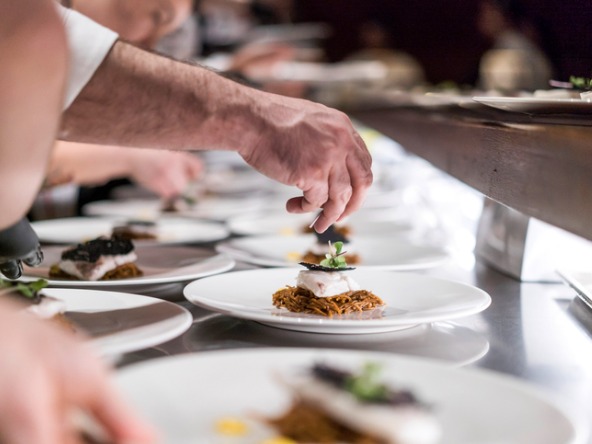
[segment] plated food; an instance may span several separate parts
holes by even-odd
[[[89,281],[123,279],[143,276],[142,272],[135,263],[137,259],[133,243],[128,239],[100,237],[67,249],[62,252],[60,261],[50,268],[49,274],[51,278]]]
[[[278,431],[264,421],[282,417],[294,403],[293,389],[285,386],[298,376],[306,383],[311,377],[309,370],[320,362],[356,376],[367,362],[380,364],[382,370],[379,380],[391,389],[409,391],[419,400],[419,410],[437,421],[442,429],[440,444],[489,444],[493,443],[516,444],[572,444],[586,437],[586,429],[580,430],[571,418],[537,387],[515,378],[477,368],[461,368],[438,361],[377,352],[325,349],[279,348],[257,348],[212,351],[154,359],[122,368],[115,374],[118,387],[142,416],[159,430],[162,442],[171,443],[246,444],[289,443],[294,440],[280,440]],[[221,436],[219,427],[221,423],[234,434]],[[421,411],[427,404],[428,412]]]
[[[183,293],[190,302],[214,311],[239,318],[256,321],[275,327],[291,330],[331,334],[360,334],[384,332],[406,329],[419,324],[448,320],[479,313],[489,306],[491,299],[487,293],[473,286],[448,280],[435,278],[429,276],[359,268],[348,272],[351,278],[358,282],[361,288],[370,290],[383,301],[384,305],[375,310],[359,311],[341,315],[327,316],[291,311],[273,306],[271,294],[288,285],[295,286],[299,268],[279,268],[239,271],[197,280],[186,286]]]
[[[334,315],[339,315],[374,310],[385,305],[381,298],[361,287],[346,271],[354,269],[347,266],[342,242],[327,243],[329,251],[318,265],[305,262],[300,263],[308,269],[299,271],[297,278],[296,286],[287,285],[274,293],[272,297],[272,302],[275,307],[297,313],[315,314],[330,317]]]
[[[290,392],[293,400],[291,406],[283,413],[266,421],[270,425],[282,436],[298,443],[390,444],[433,444],[438,443],[442,433],[441,426],[431,408],[419,401],[417,397],[411,390],[396,388],[385,383],[380,378],[381,366],[373,362],[367,362],[359,371],[355,372],[325,363],[316,363],[305,372],[299,372],[284,381]]]
[[[47,246],[43,248],[44,258],[42,263],[37,267],[24,266],[21,282],[30,282],[40,278],[48,280],[48,287],[106,289],[135,292],[167,298],[172,297],[178,298],[183,285],[195,279],[227,271],[234,267],[235,263],[228,255],[215,253],[208,249],[190,246],[142,244],[135,246],[137,257],[136,266],[143,272],[142,276],[108,280],[89,280],[54,278],[50,276],[50,269],[60,262],[64,250],[64,246]]]

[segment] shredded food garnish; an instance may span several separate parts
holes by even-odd
[[[335,421],[327,416],[319,409],[311,405],[300,400],[296,400],[289,410],[281,417],[268,420],[269,424],[276,429],[279,433],[300,443],[336,443],[340,442],[354,444],[384,444],[384,442],[373,437],[361,434]]]
[[[334,315],[339,315],[364,311],[373,310],[386,304],[380,298],[369,291],[365,290],[352,291],[329,297],[317,297],[309,290],[299,287],[287,286],[275,292],[272,297],[273,305],[278,308],[285,308],[292,312],[315,314],[330,317]]]

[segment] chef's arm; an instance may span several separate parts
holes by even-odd
[[[67,50],[65,34],[53,2],[48,0],[29,0],[9,1],[0,1],[0,104],[0,191],[0,200],[2,207],[0,214],[0,230],[13,225],[23,217],[29,209],[42,182],[49,154],[56,134],[63,101],[63,91],[67,69]]]
[[[131,45],[118,41],[73,103],[65,112],[61,134],[62,139],[81,142],[175,149],[222,149],[238,151],[246,161],[264,174],[280,182],[298,187],[303,194],[287,201],[287,210],[298,213],[324,210],[314,227],[322,232],[332,223],[359,208],[372,181],[371,159],[364,143],[346,115],[340,112],[312,102],[270,94],[235,83],[205,68],[171,60],[139,49]]]

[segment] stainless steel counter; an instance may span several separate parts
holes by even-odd
[[[118,365],[123,366],[163,356],[187,353],[206,353],[212,350],[263,347],[308,347],[357,349],[426,357],[441,360],[456,366],[476,367],[506,374],[528,382],[551,394],[583,428],[582,443],[592,444],[592,312],[567,285],[556,283],[524,283],[493,270],[467,252],[463,260],[453,259],[449,264],[421,273],[475,285],[489,293],[492,298],[492,305],[482,313],[452,322],[439,322],[390,333],[359,335],[333,335],[287,331],[219,314],[194,306],[183,300],[181,290],[175,295],[178,303],[190,310],[194,318],[191,328],[182,336],[160,346],[123,356]],[[395,134],[417,154],[483,192],[520,209],[528,207],[531,214],[590,238],[592,232],[588,215],[592,205],[578,206],[590,193],[589,158],[587,141],[579,136],[592,134],[590,126],[573,128],[560,122],[552,122],[541,131],[539,124],[547,122],[517,122],[539,130],[526,131],[523,125],[499,125],[468,119],[414,110],[396,109],[358,113],[358,118],[388,135]],[[568,177],[580,192],[566,197],[560,178]],[[569,156],[564,155],[568,146],[558,150],[558,141],[569,141]],[[439,202],[440,209],[459,203],[451,201]],[[516,183],[529,192],[514,193]],[[514,146],[521,147],[519,162],[515,153]],[[498,172],[505,174],[503,181],[496,179]],[[579,174],[560,173],[572,171],[572,165]],[[249,268],[244,264],[237,264],[239,269]],[[529,164],[534,157],[539,163]],[[496,119],[504,114],[496,111]]]
[[[123,356],[119,365],[124,366],[153,358],[184,353],[203,353],[211,350],[258,347],[309,347],[359,349],[426,357],[445,361],[456,366],[471,366],[488,369],[525,380],[544,390],[559,401],[569,413],[573,415],[586,431],[582,443],[592,442],[590,431],[592,424],[592,314],[575,295],[573,290],[562,284],[521,283],[477,262],[474,266],[462,267],[454,263],[428,271],[423,274],[456,280],[475,285],[491,294],[493,304],[483,313],[452,322],[439,322],[390,333],[361,335],[332,335],[294,332],[265,326],[257,323],[233,318],[206,310],[179,299],[178,303],[190,310],[195,318],[192,327],[182,336],[160,346]],[[247,268],[239,263],[238,268]]]

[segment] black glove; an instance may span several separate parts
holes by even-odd
[[[27,219],[24,218],[15,224],[3,230],[0,230],[0,273],[9,279],[16,279],[20,277],[22,273],[22,268],[21,261],[30,266],[37,266],[43,261],[43,257],[38,238],[29,223]]]

